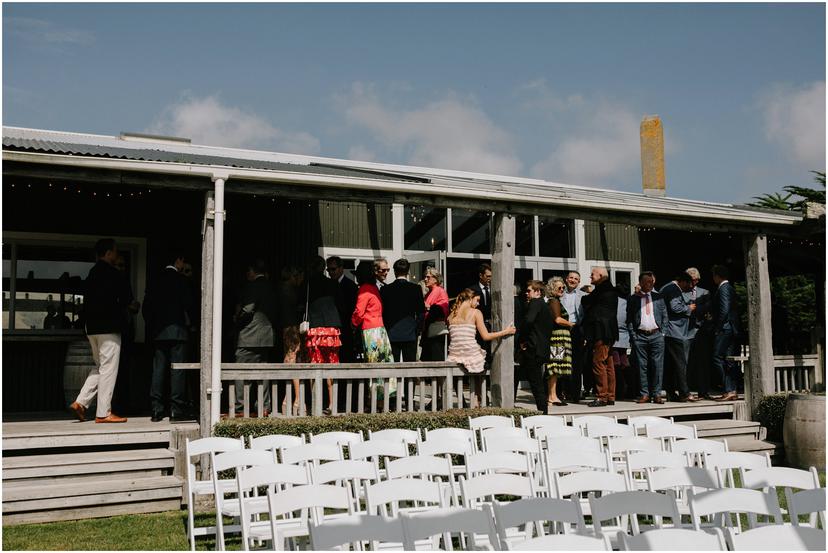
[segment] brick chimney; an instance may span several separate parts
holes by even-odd
[[[641,121],[640,129],[642,180],[643,194],[654,196],[665,196],[664,143],[661,119],[657,116],[645,116]]]

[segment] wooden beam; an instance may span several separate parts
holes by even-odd
[[[492,255],[492,325],[494,330],[500,330],[514,322],[514,289],[515,243],[516,223],[513,215],[499,212],[494,215],[494,235]],[[514,407],[514,358],[513,335],[492,343],[491,394],[493,406],[509,408]]]
[[[771,326],[772,314],[769,275],[768,270],[767,237],[763,234],[743,236],[743,246],[745,257],[750,358],[747,365],[745,379],[745,390],[746,400],[751,413],[754,414],[758,404],[764,396],[775,392],[775,374]]]
[[[200,357],[201,368],[200,373],[200,405],[199,420],[202,437],[209,437],[212,431],[210,420],[210,400],[211,396],[208,392],[212,385],[212,349],[213,315],[213,271],[214,229],[213,225],[215,202],[213,191],[207,191],[205,197],[202,231],[201,294]]]

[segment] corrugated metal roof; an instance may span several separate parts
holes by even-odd
[[[406,183],[407,193],[466,197],[573,207],[588,210],[652,215],[660,218],[673,217],[760,224],[796,224],[802,220],[802,215],[783,211],[760,210],[750,207],[666,197],[656,197],[635,193],[571,185],[526,178],[494,175],[451,170],[386,164],[198,145],[162,140],[138,139],[11,127],[3,127],[3,150],[145,161],[217,166],[263,171],[273,171],[275,180],[286,173],[296,173],[370,180],[348,184],[356,188],[363,186],[370,191],[382,190],[382,183],[388,182],[388,190],[395,189],[394,184]]]

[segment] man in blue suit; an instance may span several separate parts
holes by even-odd
[[[724,394],[716,400],[725,401],[737,399],[736,389],[738,376],[738,364],[726,357],[736,355],[738,351],[737,337],[738,333],[738,314],[736,306],[736,296],[734,287],[729,281],[729,269],[722,265],[713,265],[712,274],[713,281],[717,288],[714,292],[711,302],[711,309],[714,338],[712,363],[714,368],[722,378]]]
[[[687,369],[690,341],[689,336],[696,308],[696,304],[687,297],[693,286],[691,274],[681,273],[671,282],[661,288],[660,292],[664,299],[668,315],[668,324],[665,331],[666,372],[665,378],[668,397],[671,401],[688,402],[698,400],[690,394],[687,379]],[[678,389],[678,396],[674,395]]]
[[[636,403],[665,403],[661,396],[665,344],[664,333],[668,325],[668,316],[664,298],[654,290],[655,276],[652,271],[645,271],[639,275],[640,292],[629,297],[627,304],[627,324],[631,346],[638,362],[641,391]]]

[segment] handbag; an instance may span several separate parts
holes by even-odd
[[[430,324],[427,329],[426,334],[426,338],[433,338],[450,334],[446,323],[443,319],[443,321],[436,321]]]
[[[306,292],[306,306],[303,319],[299,326],[299,330],[300,334],[305,334],[309,331],[310,325],[308,318],[309,294],[309,281]]]
[[[565,361],[566,348],[563,346],[550,346],[550,361]]]

